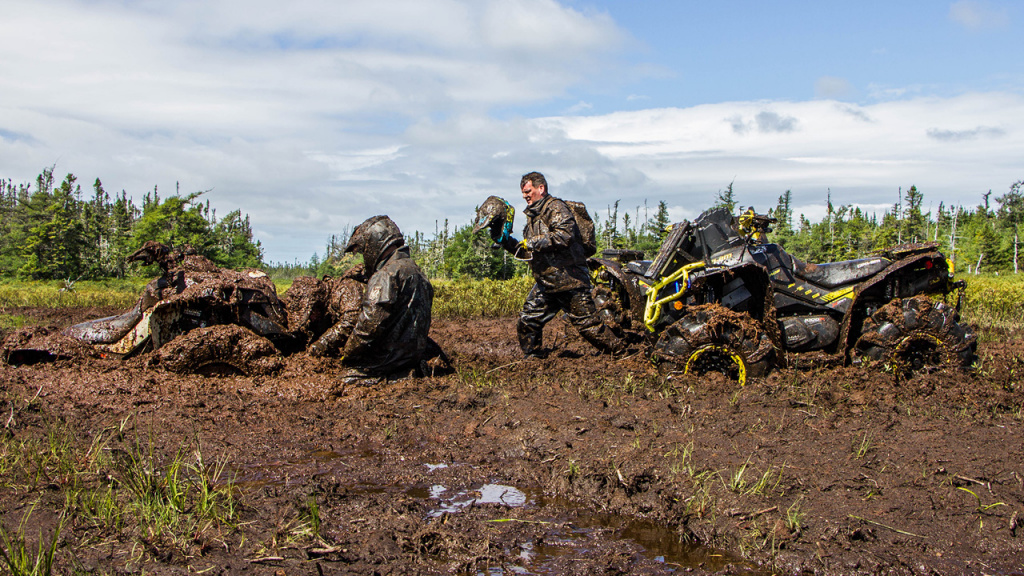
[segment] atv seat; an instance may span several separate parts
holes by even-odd
[[[832,288],[861,281],[874,275],[886,268],[892,261],[881,257],[867,258],[820,264],[806,263],[792,256],[794,275],[816,285],[828,288]]]
[[[627,270],[635,274],[644,275],[654,261],[648,260],[634,260],[626,263]]]

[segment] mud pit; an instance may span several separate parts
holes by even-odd
[[[294,354],[274,373],[252,377],[183,375],[163,370],[150,354],[126,361],[86,357],[0,369],[0,423],[6,422],[5,452],[36,439],[41,447],[61,429],[84,454],[100,435],[112,461],[136,445],[150,446],[155,460],[168,463],[182,446],[200,446],[206,462],[225,461],[224,477],[234,474],[238,503],[235,520],[177,536],[145,530],[127,517],[120,526],[102,526],[80,519],[63,526],[56,555],[60,573],[322,574],[703,574],[1021,574],[1024,563],[1024,440],[1022,432],[1024,341],[1013,335],[980,344],[981,367],[974,374],[940,371],[904,381],[858,368],[776,372],[740,388],[716,376],[665,380],[640,357],[616,360],[595,355],[560,319],[550,324],[545,337],[555,352],[546,360],[519,361],[512,320],[436,321],[431,335],[455,358],[455,375],[366,386],[346,385],[337,362]],[[103,464],[91,484],[75,485],[57,471],[35,476],[10,469],[0,472],[0,521],[12,531],[35,502],[27,538],[48,537],[73,491],[119,486],[113,464]],[[52,330],[117,311],[10,310]]]

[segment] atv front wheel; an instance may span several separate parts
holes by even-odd
[[[709,372],[721,372],[744,386],[748,377],[765,375],[770,366],[774,351],[770,338],[759,322],[748,315],[734,311],[717,304],[693,306],[683,317],[666,328],[655,344],[655,355],[671,369],[686,374],[703,374]]]
[[[851,351],[852,364],[869,364],[893,371],[902,377],[944,366],[962,367],[971,365],[974,361],[977,342],[976,337],[968,327],[959,323],[955,309],[942,302],[934,302],[926,296],[921,295],[908,298],[894,300],[881,308],[865,320],[862,332]]]
[[[269,340],[243,327],[235,325],[219,325],[193,330],[177,337],[156,351],[148,362],[151,367],[159,366],[169,371],[184,374],[221,375],[241,374],[249,376],[271,374],[283,368],[284,362],[277,350]]]

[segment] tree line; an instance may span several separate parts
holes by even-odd
[[[493,244],[485,232],[473,233],[471,222],[454,228],[447,219],[443,223],[439,222],[431,236],[418,230],[406,235],[406,243],[413,258],[430,278],[507,279],[528,273],[527,265]],[[627,211],[620,212],[619,201],[607,207],[605,213],[592,213],[599,254],[603,249],[618,248],[641,250],[650,255],[655,254],[667,232],[667,227],[671,223],[666,202],[661,201],[656,208],[649,210],[638,205],[632,215]],[[306,263],[268,263],[265,268],[272,277],[289,278],[306,275],[318,276],[339,274],[355,263],[355,257],[343,253],[351,231],[347,229],[329,238],[322,253],[318,252]],[[521,229],[514,233],[520,236]]]
[[[222,267],[263,267],[274,277],[337,275],[355,263],[357,256],[343,254],[351,231],[347,228],[330,237],[322,252],[315,253],[308,262],[264,262],[262,244],[254,240],[248,216],[236,209],[220,219],[198,192],[160,197],[156,188],[144,195],[140,207],[124,192],[110,196],[97,178],[93,183],[91,196],[85,196],[73,173],[57,184],[52,167],[44,170],[33,184],[16,184],[0,178],[0,276],[40,279],[99,279],[153,273],[125,263],[125,258],[149,239],[177,246],[187,244]],[[975,207],[939,204],[936,210],[924,210],[924,194],[914,186],[898,190],[898,200],[881,214],[870,213],[852,204],[836,205],[827,191],[825,217],[816,223],[794,212],[791,192],[787,190],[766,213],[778,220],[768,238],[810,263],[854,259],[893,245],[918,242],[938,242],[942,250],[953,258],[959,272],[1019,273],[1021,261],[1020,227],[1024,221],[1024,180],[1013,183],[1004,195],[983,194]],[[453,227],[447,219],[430,234],[416,231],[406,235],[414,259],[431,278],[509,278],[526,273],[526,265],[493,245],[484,233],[473,234],[471,223]],[[643,251],[647,258],[654,258],[671,222],[665,200],[653,205],[623,209],[618,201],[592,213],[599,251],[611,248]],[[732,183],[718,192],[709,208],[724,207],[734,215],[746,208],[739,205]]]
[[[898,200],[881,214],[868,212],[852,204],[835,205],[830,192],[826,192],[826,215],[821,221],[811,222],[804,214],[794,215],[791,191],[786,190],[766,213],[777,219],[768,238],[801,259],[817,263],[855,259],[898,244],[936,242],[961,273],[1019,273],[1022,261],[1020,232],[1024,218],[1024,184],[1023,180],[1012,184],[1007,193],[994,198],[991,191],[981,195],[980,203],[973,207],[940,204],[936,210],[924,210],[924,194],[914,186],[898,190]],[[436,278],[507,278],[526,273],[526,266],[492,244],[485,233],[473,234],[471,223],[452,229],[447,220],[429,237],[417,231],[406,239],[413,256],[429,276]],[[593,213],[599,252],[605,249],[628,249],[643,251],[646,258],[653,259],[666,235],[670,219],[665,201],[659,201],[656,208],[637,206],[632,210],[620,210],[620,201]],[[348,239],[346,230],[341,236],[332,236],[322,256],[315,255],[308,265],[294,264],[294,270],[315,274],[333,274],[351,265],[352,261],[341,253]],[[735,215],[746,208],[739,205],[732,185],[717,193],[709,208],[724,207]]]
[[[1007,193],[992,200],[992,191],[982,194],[980,203],[973,207],[940,203],[935,211],[922,210],[924,195],[914,186],[900,192],[898,201],[880,215],[870,214],[850,204],[836,206],[832,201],[831,194],[827,195],[826,216],[813,224],[803,214],[794,219],[789,190],[780,196],[776,206],[768,212],[778,220],[771,238],[797,256],[812,262],[823,262],[853,259],[890,246],[907,243],[937,242],[944,253],[953,260],[958,271],[970,273],[1019,273],[1021,262],[1021,226],[1024,221],[1024,181],[1016,181]]]
[[[189,245],[219,265],[234,268],[261,266],[263,254],[260,242],[254,241],[248,216],[236,210],[219,219],[208,203],[200,202],[203,191],[161,198],[156,188],[144,195],[141,207],[124,191],[113,196],[106,192],[98,177],[93,183],[91,195],[84,195],[76,177],[70,173],[58,184],[54,176],[54,167],[44,169],[33,184],[16,184],[0,178],[0,276],[47,280],[56,279],[69,281],[103,279],[143,274],[138,265],[125,264],[126,258],[150,239],[174,246]]]

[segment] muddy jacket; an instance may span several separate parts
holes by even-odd
[[[407,247],[401,247],[380,262],[369,280],[356,323],[345,345],[343,352],[346,364],[356,366],[368,372],[387,373],[414,366],[421,360],[428,345],[433,291],[431,284],[411,258]]]
[[[527,220],[524,237],[532,258],[529,262],[530,269],[538,285],[551,292],[591,287],[582,238],[572,212],[562,200],[546,194],[541,200],[523,210]],[[510,238],[501,243],[508,252],[516,253],[518,240]]]

